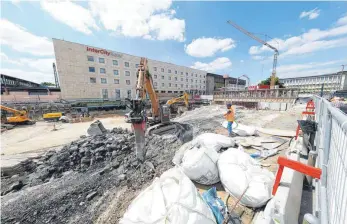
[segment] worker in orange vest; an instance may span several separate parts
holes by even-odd
[[[227,113],[224,114],[224,116],[228,123],[227,127],[229,136],[230,137],[234,136],[232,134],[232,125],[234,121],[235,112],[234,111],[231,104],[227,104],[227,109],[228,109]]]

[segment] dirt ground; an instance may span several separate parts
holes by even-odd
[[[5,209],[7,221],[11,223],[17,223],[19,217],[24,217],[19,221],[27,224],[26,219],[39,224],[39,220],[33,221],[38,217],[43,217],[45,223],[117,223],[131,201],[147,186],[151,183],[151,178],[139,183],[130,178],[134,174],[139,175],[135,169],[124,169],[124,173],[129,179],[122,182],[118,182],[120,168],[105,172],[103,167],[97,167],[83,172],[68,172],[61,177],[50,180],[46,183],[27,188],[23,190],[9,193],[2,197],[1,205]],[[53,147],[60,147],[65,144],[78,140],[81,135],[85,135],[91,121],[86,123],[66,124],[57,127],[59,131],[53,131],[52,123],[39,123],[33,127],[14,129],[2,134],[2,141],[3,145],[1,163],[10,163],[11,159],[18,162],[18,158],[27,157],[33,153],[42,153]],[[237,122],[258,127],[292,131],[296,129],[296,120],[300,118],[301,109],[294,108],[287,112],[271,111],[260,111],[237,108],[235,113]],[[222,115],[225,111],[225,107],[209,106],[190,111],[173,120],[175,121],[192,125],[194,136],[207,132],[217,133],[227,135],[227,130],[220,125],[224,119]],[[154,144],[153,155],[149,155],[155,166],[153,177],[158,176],[167,169],[173,166],[171,162],[174,152],[180,148],[178,143],[173,144],[163,140],[160,144]],[[123,117],[99,118],[107,129],[118,127],[130,128],[129,124],[125,123]],[[250,223],[256,211],[246,207],[238,205],[234,211],[240,218],[242,223]],[[261,161],[266,168],[275,173],[277,169],[276,162],[278,155]],[[228,196],[221,185],[217,183],[218,195],[225,201]],[[212,187],[196,184],[197,188],[201,192]],[[89,194],[97,191],[96,199],[86,200]],[[236,200],[230,196],[228,203],[229,209],[233,206]],[[288,142],[280,146],[281,154],[288,146]],[[251,153],[257,150],[245,147],[246,152]]]
[[[59,149],[64,145],[79,138],[82,135],[87,135],[87,130],[93,121],[81,123],[58,123],[41,121],[36,123],[35,125],[25,126],[18,126],[1,134],[1,167],[13,166],[19,162],[31,157],[36,157],[53,148]],[[115,127],[129,128],[130,130],[131,126],[129,123],[125,123],[123,116],[116,116],[104,118],[100,118],[96,117],[94,120],[99,120],[102,122],[106,129],[111,129]],[[53,131],[54,127],[54,123],[57,130]]]

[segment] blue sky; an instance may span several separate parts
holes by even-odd
[[[223,75],[227,74],[234,77],[244,74],[248,75],[253,83],[266,78],[271,74],[273,52],[228,24],[226,20],[231,20],[278,48],[280,52],[277,75],[281,77],[308,76],[340,71],[342,64],[347,64],[347,2],[212,2],[156,0],[147,0],[145,5],[142,0],[86,1],[73,2],[69,1],[37,1],[31,2],[14,0],[1,2],[1,73],[39,82],[53,80],[52,62],[54,62],[54,54],[51,38],[57,38],[126,53],[200,69]]]

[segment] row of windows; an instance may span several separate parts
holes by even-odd
[[[172,80],[172,77],[170,76],[168,76],[168,80]],[[157,79],[158,78],[157,75],[154,75],[154,79]],[[178,82],[178,77],[174,77],[176,82],[177,80]],[[164,77],[162,74],[161,79],[165,79],[165,75]],[[185,80],[183,79],[185,78],[180,78],[181,81]],[[188,80],[190,79],[186,79],[186,82],[190,81]],[[189,80],[192,82],[193,82],[193,79]],[[196,84],[198,80],[195,80]],[[201,83],[202,83],[201,79],[200,82]],[[202,82],[205,83],[205,81]]]
[[[108,89],[102,89],[102,95],[103,99],[108,99]],[[121,93],[120,89],[115,89],[115,93],[116,99],[121,99]],[[127,90],[127,98],[131,98],[131,94],[132,92],[131,90]]]
[[[192,88],[198,88],[202,89],[200,88],[205,88],[205,86],[191,85],[190,86]],[[173,84],[172,83],[168,83],[168,87],[173,87]],[[157,82],[154,82],[154,86],[156,87],[158,86]],[[165,83],[161,83],[161,87],[165,87]],[[179,84],[174,84],[174,87],[177,87],[175,88],[179,87]],[[183,88],[184,86],[184,84],[180,84],[180,87]],[[187,84],[186,83],[186,88],[189,88],[189,85]]]
[[[107,79],[105,78],[101,78],[100,81],[101,84],[107,84]],[[90,83],[96,83],[96,78],[94,77],[90,77]],[[119,84],[119,79],[114,79],[114,84]],[[131,84],[130,80],[126,80],[126,84],[129,85]]]
[[[91,62],[94,62],[94,56],[87,56],[87,60]],[[98,59],[99,63],[105,64],[105,58],[103,58],[99,57]],[[119,64],[118,60],[112,60],[112,64],[116,66],[120,65]],[[124,62],[124,67],[130,68],[130,63],[128,62]],[[154,71],[157,71],[158,69],[157,67],[153,67]],[[165,69],[163,68],[161,68],[161,72],[165,72]],[[172,73],[172,70],[170,69],[168,69],[168,73]],[[205,78],[205,75],[200,75],[200,78]],[[139,64],[135,64],[135,68],[138,68]],[[176,74],[180,73],[176,70],[173,72]],[[191,76],[194,76],[194,73],[191,73]],[[195,74],[195,77],[198,77],[198,74]],[[186,76],[188,76],[188,72],[186,72]],[[181,75],[183,75],[183,72],[180,72]]]
[[[104,68],[100,68],[99,71],[101,74],[106,74],[106,69]],[[91,72],[95,73],[95,67],[89,67],[89,72]],[[131,75],[130,71],[124,71],[125,76],[129,76]],[[119,70],[113,70],[113,74],[115,75],[119,75]]]
[[[96,61],[94,60],[94,56],[87,56],[87,60],[91,62],[92,62]],[[99,63],[105,64],[105,58],[103,58],[99,57],[98,59]],[[116,66],[118,66],[119,65],[118,60],[112,60],[112,64]],[[124,62],[124,67],[128,67],[128,68],[130,67],[130,63],[128,62]],[[135,67],[138,68],[138,64],[135,64]]]
[[[158,70],[157,67],[153,67],[153,70],[156,71]],[[161,68],[161,72],[165,72],[165,69],[163,68]],[[172,73],[172,70],[170,69],[168,69],[168,73]],[[173,72],[176,74],[180,73],[176,70]],[[201,76],[203,75],[200,75],[200,78],[205,78],[205,75]],[[194,73],[191,73],[191,76],[194,76]],[[198,77],[198,74],[195,74],[195,77]],[[188,76],[188,72],[186,72],[186,76]],[[181,75],[183,75],[183,72],[180,72]]]
[[[101,78],[100,81],[101,84],[107,84],[107,79],[105,78]],[[90,83],[96,83],[97,79],[94,77],[90,77]],[[205,86],[191,85],[190,86],[192,88],[205,88]],[[118,84],[120,83],[119,79],[114,79],[114,84]],[[126,85],[131,85],[131,84],[130,80],[124,80],[126,81]],[[173,87],[173,85],[172,83],[168,83],[168,87]],[[158,85],[158,83],[156,82],[154,82],[154,86],[157,87]],[[174,85],[176,88],[179,87],[179,85],[178,84],[174,84]],[[161,83],[161,86],[164,87],[165,87],[165,83]],[[182,84],[180,84],[181,89],[182,88],[185,86]],[[189,88],[189,85],[187,84],[186,83],[186,88]]]

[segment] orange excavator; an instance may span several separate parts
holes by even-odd
[[[25,110],[21,110],[21,111],[11,108],[1,105],[0,104],[0,109],[8,112],[13,114],[13,116],[7,117],[6,118],[6,123],[11,124],[24,124],[31,125],[37,123],[34,121],[30,120],[28,116],[28,112]]]
[[[136,94],[135,99],[127,99],[127,107],[131,109],[128,119],[132,125],[135,137],[136,147],[136,154],[138,159],[143,162],[145,159],[145,135],[160,135],[174,132],[177,136],[183,139],[182,141],[186,141],[191,137],[183,134],[187,126],[179,123],[170,121],[170,104],[160,104],[159,99],[154,89],[152,78],[148,68],[148,62],[146,58],[141,58],[138,68],[136,90]],[[147,97],[149,100],[151,105],[151,109],[147,114],[146,110],[148,103]]]

